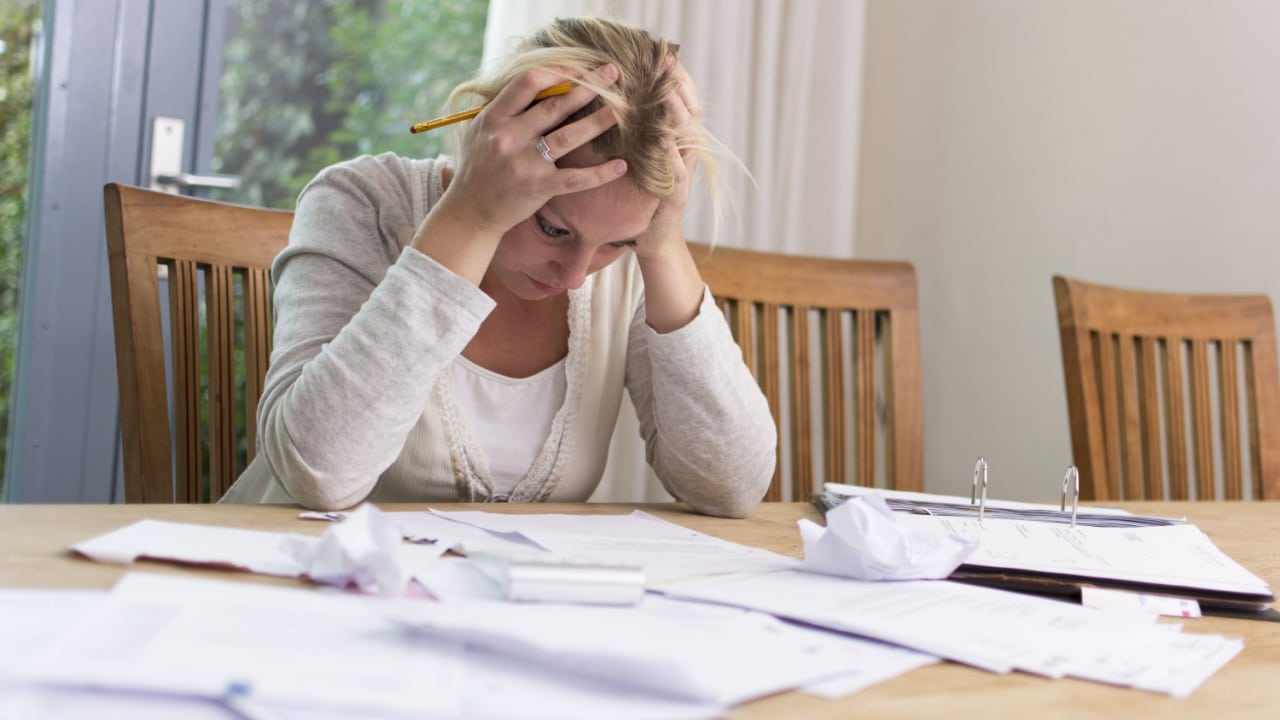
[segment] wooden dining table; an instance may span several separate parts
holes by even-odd
[[[996,674],[949,662],[918,669],[841,699],[829,700],[794,692],[778,694],[734,708],[732,717],[744,719],[787,718],[1033,718],[1037,720],[1060,718],[1280,718],[1280,622],[1208,616],[1184,620],[1183,632],[1208,633],[1243,638],[1244,650],[1186,699],[1071,679],[1052,680],[1021,673]],[[300,520],[297,506],[197,505],[136,505],[0,505],[0,587],[108,589],[131,568],[93,562],[68,551],[71,545],[145,518],[179,522],[316,535],[326,530],[326,523]],[[808,503],[763,503],[745,520],[701,516],[678,504],[574,504],[432,504],[433,508],[511,513],[623,513],[639,509],[706,534],[792,556],[803,555],[797,519],[822,520],[819,511]],[[1280,587],[1280,502],[1148,502],[1115,504],[1141,514],[1183,517],[1203,530],[1226,553],[1274,587]],[[221,570],[139,561],[133,569],[239,581],[302,586],[302,581]],[[426,510],[427,504],[380,505],[386,511]]]

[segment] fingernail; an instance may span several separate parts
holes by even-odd
[[[624,160],[619,159],[614,162],[612,167],[616,175],[620,175],[624,174],[626,170],[627,165]]]
[[[618,68],[612,64],[604,65],[603,71],[606,78],[612,80],[618,78]]]

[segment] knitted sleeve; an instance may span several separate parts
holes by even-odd
[[[749,513],[763,496],[771,480],[776,461],[777,432],[766,399],[746,367],[725,320],[706,290],[696,319],[673,333],[659,334],[646,323],[642,301],[632,323],[627,362],[627,386],[638,415],[647,459],[668,492],[701,513],[739,518]]]

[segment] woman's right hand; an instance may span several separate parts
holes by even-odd
[[[617,179],[627,171],[625,161],[616,159],[586,168],[561,168],[553,161],[587,143],[616,124],[613,114],[607,107],[560,128],[565,119],[595,98],[596,93],[584,85],[577,85],[568,93],[534,102],[535,94],[563,79],[547,71],[529,71],[507,85],[470,124],[465,132],[457,168],[440,207],[472,224],[475,230],[498,239],[515,225],[529,218],[554,196],[590,189]],[[591,72],[591,82],[599,86],[610,86],[618,77],[614,65],[605,65]],[[537,145],[544,136],[552,161],[546,160]]]

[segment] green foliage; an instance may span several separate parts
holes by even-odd
[[[17,310],[21,247],[24,231],[33,98],[33,81],[31,65],[33,34],[39,20],[40,0],[0,0],[0,467],[4,467],[5,457],[4,441],[9,425],[9,397],[12,383],[18,323]],[[1,491],[4,477],[0,477]]]
[[[240,189],[219,192],[219,199],[254,205],[291,209],[300,190],[322,167],[360,154],[390,151],[409,156],[431,156],[446,151],[446,131],[414,136],[406,132],[409,124],[438,115],[451,88],[476,71],[482,54],[488,0],[238,0],[239,30],[227,45],[222,83],[215,170],[241,176]]]

